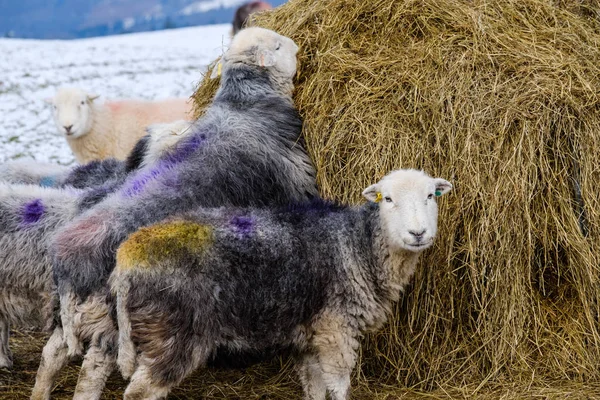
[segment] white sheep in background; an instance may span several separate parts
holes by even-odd
[[[90,94],[78,88],[60,88],[53,99],[46,100],[52,104],[54,121],[59,132],[64,135],[78,162],[82,163],[112,157],[119,159],[125,159],[138,140],[146,134],[145,130],[148,125],[175,121],[191,117],[192,104],[186,99],[167,99],[155,102],[131,100],[114,101],[98,104],[94,101],[98,96]]]

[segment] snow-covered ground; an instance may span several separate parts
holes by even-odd
[[[8,39],[0,39],[0,163],[10,159],[25,158],[67,164],[74,163],[74,158],[64,138],[58,134],[52,120],[49,106],[43,100],[52,96],[58,86],[75,86],[100,95],[102,99],[128,98],[149,99],[160,99],[170,97],[189,97],[205,71],[207,65],[223,52],[229,41],[230,24],[218,25],[68,41],[51,41]]]

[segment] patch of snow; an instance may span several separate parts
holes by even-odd
[[[181,15],[190,15],[198,13],[203,13],[212,10],[223,8],[229,8],[236,7],[248,1],[246,0],[210,0],[206,1],[196,2],[191,4],[182,9],[179,13]]]
[[[30,158],[45,162],[54,162],[66,165],[76,162],[64,137],[58,134],[54,125],[49,106],[43,101],[53,96],[59,86],[75,86],[100,95],[103,99],[130,98],[151,100],[172,97],[190,97],[205,72],[207,65],[223,53],[229,41],[230,24],[217,25],[66,41],[50,41],[0,38],[0,116],[0,162],[21,158]]]

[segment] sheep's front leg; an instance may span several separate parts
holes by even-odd
[[[325,400],[327,388],[323,379],[323,372],[316,356],[311,354],[308,354],[303,356],[300,361],[299,370],[298,370],[300,379],[303,387],[306,400]]]
[[[9,345],[10,328],[10,324],[8,320],[3,315],[0,319],[0,368],[12,368],[13,364],[11,351]]]
[[[312,346],[316,351],[316,356],[322,375],[322,379],[330,395],[332,400],[347,400],[349,396],[350,384],[350,377],[353,369],[356,363],[357,355],[356,350],[360,347],[354,330],[349,327],[348,323],[341,318],[326,318],[317,323],[315,336],[312,339]]]
[[[31,397],[31,400],[48,400],[54,383],[59,372],[69,360],[67,353],[68,349],[63,337],[63,332],[61,328],[56,328],[48,341],[44,347],[42,352],[42,356],[36,377],[35,383]]]
[[[152,381],[151,374],[148,367],[142,364],[134,373],[131,378],[131,380],[124,393],[124,400],[157,400],[166,399],[170,390],[170,386],[162,386],[157,384]]]
[[[73,400],[92,400],[99,399],[105,386],[106,381],[115,367],[115,355],[113,351],[107,350],[97,346],[91,346],[88,350],[83,361],[74,395]]]

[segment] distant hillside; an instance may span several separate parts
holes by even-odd
[[[18,0],[0,0],[0,36],[47,39],[63,39],[110,35],[124,33],[167,29],[179,27],[223,23],[231,22],[236,8],[248,0]],[[283,4],[286,0],[269,1],[274,7]]]

